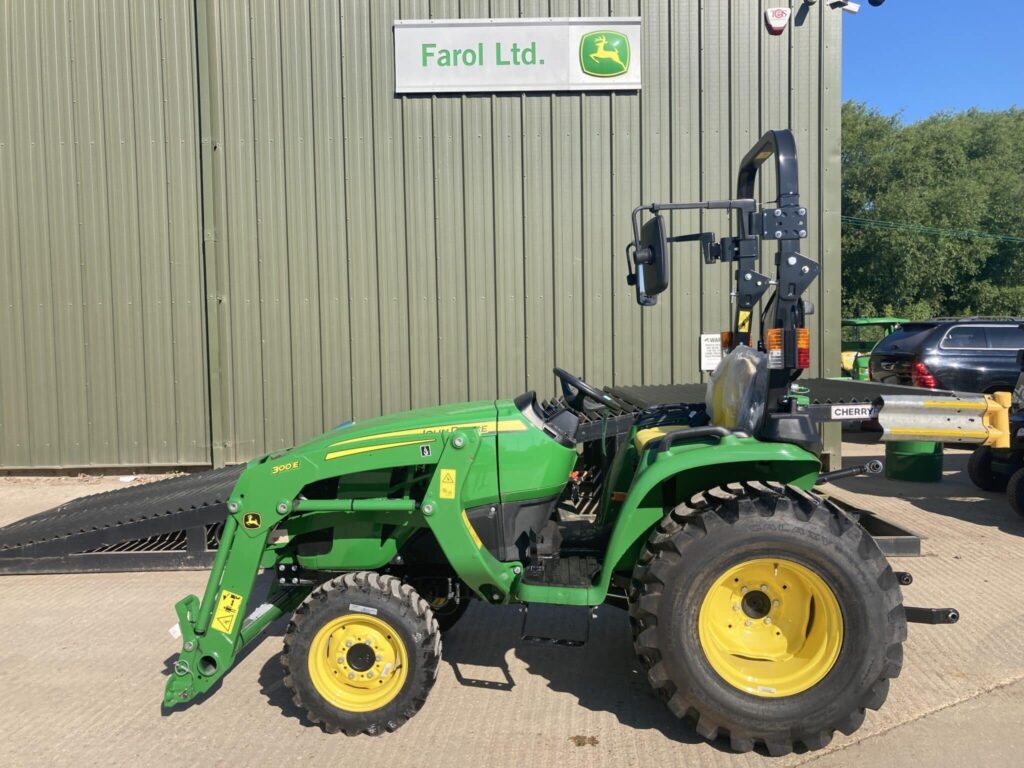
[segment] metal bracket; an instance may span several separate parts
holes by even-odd
[[[906,621],[913,623],[918,623],[935,625],[942,624],[954,624],[958,622],[960,617],[959,612],[953,608],[935,608],[905,607]]]

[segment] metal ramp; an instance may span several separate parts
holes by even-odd
[[[216,470],[183,476],[79,498],[55,508],[23,519],[0,529],[0,574],[22,574],[204,569],[211,566],[227,511],[226,502],[244,467],[236,465]]]

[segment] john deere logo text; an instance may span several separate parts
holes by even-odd
[[[624,74],[628,71],[630,60],[630,48],[628,38],[621,33],[610,31],[596,31],[585,34],[581,39],[579,55],[581,68],[588,75],[607,78],[614,77]]]

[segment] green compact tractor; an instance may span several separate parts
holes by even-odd
[[[308,717],[329,732],[378,734],[396,730],[422,707],[438,673],[443,633],[459,620],[471,598],[491,604],[549,604],[594,608],[606,602],[628,608],[635,649],[653,689],[679,718],[690,718],[703,738],[723,738],[737,752],[763,746],[770,754],[823,747],[837,729],[849,734],[861,725],[866,710],[880,707],[901,667],[909,612],[903,605],[899,578],[870,534],[848,512],[813,491],[821,470],[816,419],[791,395],[791,384],[809,363],[806,291],[819,267],[797,251],[809,225],[798,195],[795,143],[788,130],[767,133],[742,161],[736,200],[641,205],[633,213],[633,239],[626,251],[638,304],[650,308],[670,285],[670,243],[696,241],[706,263],[729,262],[736,278],[731,330],[723,336],[727,353],[709,384],[705,402],[642,407],[617,390],[597,388],[560,368],[561,396],[543,401],[530,391],[511,399],[442,406],[345,424],[299,447],[260,457],[246,465],[227,501],[228,514],[203,598],[188,596],[175,605],[183,648],[167,681],[164,704],[178,707],[209,691],[273,620],[290,615],[281,658],[285,683]],[[731,211],[737,234],[718,240],[709,232],[671,236],[663,213],[682,209]],[[752,197],[760,166],[774,156],[778,195],[772,206],[761,208]],[[758,272],[761,240],[777,240],[774,280]],[[770,290],[759,316],[762,339],[751,342],[752,315]],[[265,595],[255,590],[261,569],[274,575]]]

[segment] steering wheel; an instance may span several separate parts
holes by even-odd
[[[582,410],[585,400],[591,400],[601,405],[609,405],[614,403],[613,399],[606,393],[588,384],[576,376],[558,367],[553,367],[553,372],[560,381],[563,394],[567,403],[578,410]]]

